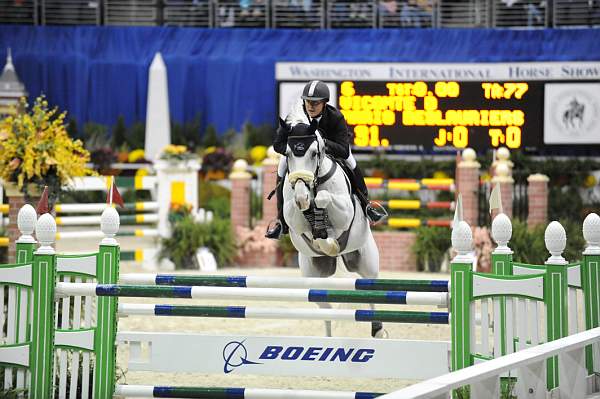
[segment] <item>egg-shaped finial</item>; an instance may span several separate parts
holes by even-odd
[[[471,254],[473,247],[473,239],[472,232],[471,228],[468,223],[464,221],[461,221],[453,228],[451,236],[451,240],[453,248],[457,251],[457,256],[453,260],[453,262],[458,262],[462,263],[467,262],[472,262],[473,260]]]
[[[501,213],[496,216],[492,222],[492,237],[498,246],[494,252],[497,253],[513,253],[508,246],[508,242],[509,242],[512,236],[512,224],[510,219],[505,213]]]
[[[230,179],[249,179],[252,177],[248,170],[248,162],[244,159],[237,159],[233,164],[231,172],[229,176]]]
[[[586,240],[587,246],[584,252],[584,255],[600,255],[600,217],[595,213],[590,213],[584,220],[582,229],[584,238]]]
[[[17,221],[17,225],[21,235],[17,240],[18,243],[35,243],[36,241],[32,235],[35,229],[36,224],[37,220],[37,212],[33,206],[29,204],[25,204],[18,212]]]
[[[566,232],[563,226],[558,221],[552,221],[547,227],[545,231],[545,244],[548,251],[551,255],[546,262],[550,264],[568,264],[562,254],[566,246]]]
[[[110,206],[105,208],[101,216],[101,230],[105,237],[101,242],[102,245],[118,245],[116,239],[114,238],[118,232],[120,225],[120,217],[117,211],[114,207]]]
[[[506,162],[509,161],[510,157],[510,151],[505,147],[499,147],[496,152],[496,156],[498,161],[502,162]]]
[[[57,226],[55,221],[52,215],[48,213],[45,213],[37,220],[35,228],[35,233],[37,238],[40,243],[40,246],[36,252],[40,254],[54,254],[55,252],[52,246],[54,243],[56,238]]]

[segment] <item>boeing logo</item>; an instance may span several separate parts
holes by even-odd
[[[247,350],[243,343],[244,341],[239,342],[237,341],[233,341],[226,344],[223,350],[224,368],[224,373],[228,374],[236,368],[243,365],[248,364],[262,364],[247,360]]]
[[[272,360],[292,361],[296,360],[305,361],[366,363],[375,356],[375,349],[368,348],[316,347],[290,346],[288,347],[272,345],[274,346],[266,346],[257,360],[267,361]],[[224,368],[224,373],[229,373],[239,366],[246,365],[265,364],[258,362],[248,360],[248,352],[243,342],[233,341],[226,344],[223,350]]]

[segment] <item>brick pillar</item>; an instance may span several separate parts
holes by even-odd
[[[548,218],[548,183],[549,179],[548,176],[541,174],[533,174],[528,177],[528,216],[527,223],[530,228],[540,224],[546,225]]]
[[[514,179],[510,175],[510,168],[508,164],[504,163],[498,163],[495,168],[496,175],[492,178],[492,184],[500,183],[500,189],[503,212],[505,214],[512,219],[513,201],[514,183]],[[497,211],[492,212],[492,217],[495,217]]]
[[[251,175],[247,171],[247,162],[241,159],[236,161],[233,166],[232,172],[229,177],[232,183],[231,200],[231,222],[234,229],[239,226],[250,227],[250,191]]]
[[[457,164],[456,177],[457,194],[461,194],[463,207],[463,218],[470,226],[477,226],[478,222],[478,197],[480,164],[476,160],[476,154],[474,150],[467,148],[463,152],[460,162]]]
[[[271,191],[275,189],[276,183],[279,160],[281,156],[274,151],[272,146],[268,148],[268,158],[263,161],[262,168],[262,196],[263,200],[262,215],[263,221],[268,224],[273,219],[277,218],[277,202],[275,194],[269,201],[267,198]]]
[[[26,204],[24,195],[21,193],[13,193],[7,194],[9,206],[9,224],[7,230],[9,240],[8,253],[8,263],[16,263],[16,241],[20,236],[21,234],[18,228],[17,221],[18,213],[21,208]]]

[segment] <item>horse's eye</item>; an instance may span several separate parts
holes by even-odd
[[[317,154],[317,152],[312,152],[311,156],[312,158],[316,158]]]

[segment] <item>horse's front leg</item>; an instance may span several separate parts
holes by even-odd
[[[347,195],[333,194],[326,190],[322,190],[317,193],[314,201],[317,208],[325,209],[330,223],[335,229],[344,231],[349,228],[352,217],[353,208],[350,199]],[[325,239],[317,239],[316,241],[322,251],[329,256],[337,256],[341,250],[337,239],[329,237]]]
[[[315,197],[315,204],[318,208],[322,208],[326,209],[329,220],[331,224],[335,229],[344,231],[348,229],[353,218],[354,209],[352,202],[352,198],[345,193],[332,193],[326,190],[320,190]]]

